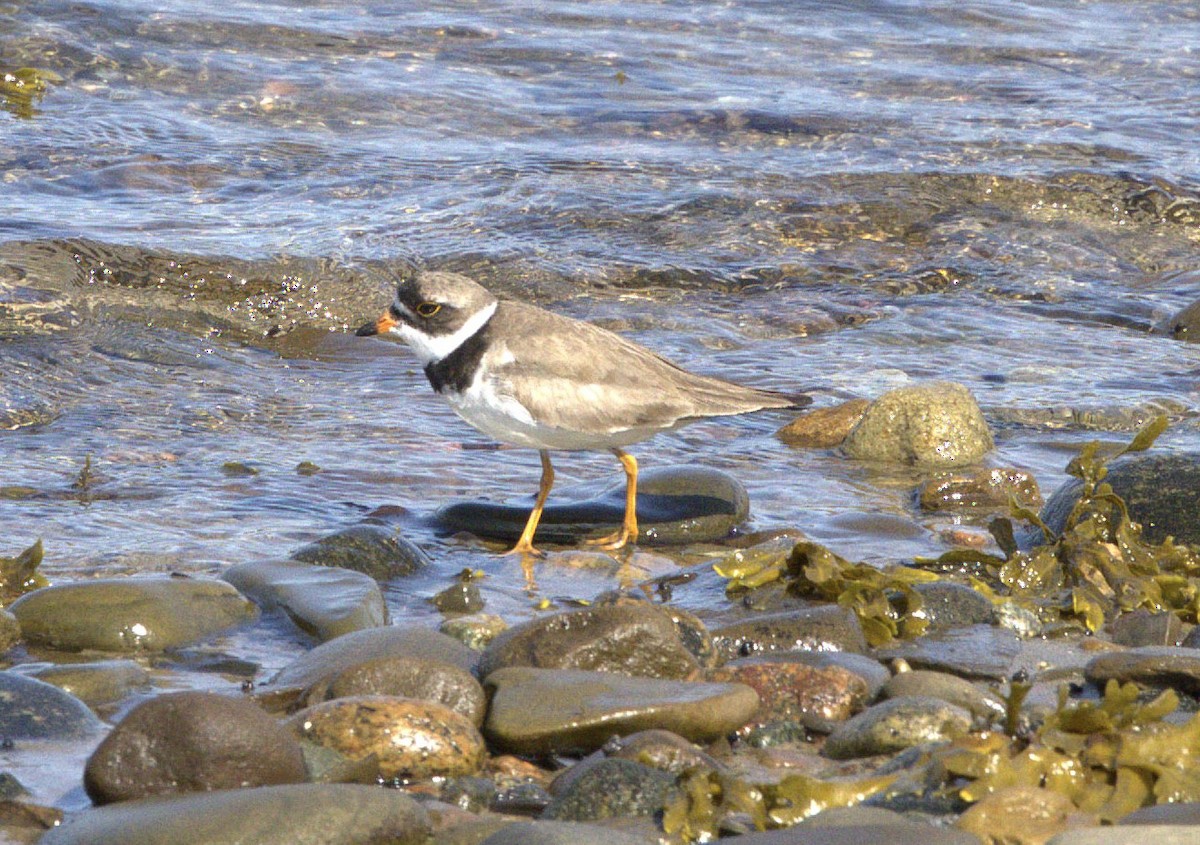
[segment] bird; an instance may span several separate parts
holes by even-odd
[[[400,275],[392,303],[381,316],[357,329],[356,336],[393,334],[405,341],[422,365],[432,388],[469,424],[499,442],[539,450],[542,470],[538,493],[526,524],[510,554],[541,555],[532,542],[555,477],[550,451],[608,450],[621,462],[626,480],[624,520],[619,531],[591,542],[604,550],[616,550],[636,541],[639,532],[636,514],[638,463],[625,447],[696,420],[747,413],[770,408],[798,408],[811,402],[811,397],[748,387],[686,370],[649,349],[604,328],[519,301],[500,299],[468,276],[452,272],[423,270]]]

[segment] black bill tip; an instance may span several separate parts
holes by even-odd
[[[355,335],[359,337],[364,337],[377,335],[378,333],[377,322],[370,322],[361,326],[355,331]]]

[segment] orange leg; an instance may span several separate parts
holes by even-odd
[[[613,454],[621,461],[626,475],[626,504],[623,525],[621,530],[612,534],[589,542],[607,550],[617,550],[636,540],[638,533],[638,527],[636,515],[637,478],[638,468],[636,458],[620,449],[612,449]]]
[[[524,555],[540,555],[541,553],[533,547],[533,539],[547,499],[554,482],[555,475],[547,450],[539,450],[542,466],[542,473],[538,493],[535,504],[524,529],[516,544],[508,553],[512,554],[517,553]]]

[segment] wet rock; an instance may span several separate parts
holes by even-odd
[[[841,444],[849,433],[862,418],[871,403],[865,399],[853,399],[835,406],[816,409],[803,414],[778,430],[776,434],[782,441],[790,446],[805,448],[834,448]]]
[[[844,440],[843,448],[850,457],[862,460],[886,461],[919,466],[957,466],[976,462],[994,447],[992,435],[974,398],[965,386],[949,382],[904,387],[888,392],[872,403],[861,420]]]
[[[1019,636],[1008,630],[987,625],[973,625],[939,632],[878,650],[876,656],[884,660],[902,658],[914,667],[938,670],[965,677],[1004,680],[1010,675],[1013,663],[1021,649]]]
[[[654,840],[604,826],[574,822],[554,821],[536,821],[532,822],[517,822],[507,826],[487,837],[478,845],[651,845]]]
[[[483,688],[471,673],[456,665],[415,657],[400,655],[369,660],[346,668],[315,683],[306,690],[302,698],[305,707],[334,699],[358,696],[386,696],[410,698],[442,704],[465,718],[476,727],[482,726],[486,705]]]
[[[925,670],[916,670],[895,674],[884,687],[883,693],[886,698],[925,696],[937,698],[967,710],[977,719],[995,720],[1004,716],[1006,708],[1004,701],[997,695],[966,680],[950,674]]]
[[[1000,842],[1013,845],[1042,845],[1054,835],[1066,829],[1073,814],[1077,812],[1073,802],[1065,796],[1052,790],[1025,786],[1014,786],[991,793],[970,807],[956,822],[958,828],[976,835],[985,842]]]
[[[662,678],[685,678],[696,674],[700,667],[693,655],[682,644],[672,617],[662,609],[649,604],[597,605],[543,616],[510,628],[490,643],[480,660],[479,673],[484,677],[500,668],[520,666],[548,669],[577,669]]]
[[[475,774],[482,766],[486,752],[480,733],[469,720],[445,706],[434,702],[377,695],[340,698],[307,708],[294,715],[287,723],[296,736],[309,742],[332,748],[351,760],[362,760],[374,755],[380,776],[385,778],[420,779]]]
[[[990,468],[967,474],[957,473],[942,475],[925,481],[919,488],[918,496],[920,507],[926,511],[967,511],[977,509],[1002,509],[1006,512],[1012,498],[1022,505],[1033,508],[1040,507],[1043,500],[1035,478],[1028,472],[1013,468]]]
[[[839,722],[844,721],[863,708],[867,700],[867,684],[861,677],[840,667],[832,666],[820,668],[803,663],[749,658],[731,662],[709,674],[709,680],[744,683],[755,690],[761,701],[760,709],[740,733],[747,734],[764,725],[783,722],[796,722],[811,730],[829,732]]]
[[[597,761],[571,781],[570,785],[559,793],[542,814],[542,818],[563,821],[588,821],[610,818],[624,818],[654,815],[662,810],[675,787],[675,777],[668,773],[628,759],[609,758]]]
[[[914,746],[951,740],[968,732],[971,725],[970,712],[933,697],[906,697],[886,700],[869,708],[836,728],[829,736],[823,748],[823,754],[834,759],[847,759],[894,753]]]
[[[32,845],[39,840],[43,833],[61,823],[64,814],[58,808],[43,806],[16,800],[0,800],[0,841],[7,845]]]
[[[290,555],[292,559],[320,566],[341,568],[364,574],[381,583],[393,578],[408,576],[428,565],[428,558],[420,548],[402,536],[397,530],[375,525],[356,525],[324,537],[295,551]]]
[[[819,825],[806,822],[788,829],[742,835],[736,838],[737,845],[884,845],[981,845],[980,839],[967,832],[904,821],[906,822],[827,825]]]
[[[995,608],[991,601],[967,585],[946,581],[915,584],[913,589],[922,599],[922,607],[915,613],[928,621],[927,633],[931,633],[979,624],[991,624],[995,618]]]
[[[22,667],[25,674],[54,685],[77,697],[91,707],[119,701],[134,691],[147,689],[150,684],[150,672],[133,660],[110,660],[90,663],[68,664],[46,664],[30,668]]]
[[[1182,624],[1178,616],[1171,612],[1152,613],[1142,607],[1122,614],[1113,622],[1111,629],[1113,642],[1126,647],[1161,646],[1178,646],[1183,637]]]
[[[650,729],[614,739],[604,745],[602,751],[609,757],[631,760],[674,774],[680,774],[688,769],[698,767],[714,769],[722,768],[721,764],[693,743],[670,731],[658,729]],[[565,781],[564,775],[572,770],[568,770],[553,781],[552,791],[556,791],[561,781]]]
[[[857,617],[852,611],[833,605],[815,607],[756,616],[714,628],[711,633],[718,652],[726,660],[778,651],[847,651],[859,653],[867,651],[866,641]]]
[[[322,566],[291,560],[273,560],[232,565],[221,577],[268,609],[281,608],[300,629],[322,641],[326,641],[356,630],[387,625],[388,613],[378,583],[368,575],[336,567]]]
[[[1090,661],[1085,668],[1085,674],[1088,680],[1102,687],[1111,678],[1123,683],[1134,682],[1145,686],[1173,688],[1191,695],[1200,695],[1200,652],[1194,649],[1164,646],[1149,646],[1124,651],[1101,654]]]
[[[762,654],[750,659],[767,662],[771,661],[796,662],[817,668],[837,667],[856,675],[865,683],[867,691],[866,698],[869,702],[877,698],[884,685],[892,677],[892,672],[882,664],[870,656],[846,651],[834,652],[779,652]]]
[[[1095,827],[1070,829],[1056,835],[1048,841],[1045,845],[1147,845],[1146,832],[1134,826],[1128,827]],[[1153,845],[1196,845],[1200,832],[1195,826],[1158,825],[1153,829]]]
[[[134,707],[113,729],[88,759],[84,773],[84,788],[95,803],[103,804],[170,793],[207,791],[308,781],[300,746],[277,721],[248,700],[201,692],[181,692],[157,696]]]
[[[502,617],[492,614],[473,614],[468,616],[455,617],[443,621],[439,627],[440,632],[462,643],[474,651],[482,651],[494,640],[510,626]]]
[[[459,666],[469,672],[474,671],[479,655],[453,638],[429,629],[415,626],[386,626],[352,632],[317,646],[281,670],[270,682],[275,687],[295,687],[306,688],[349,667],[375,659],[393,656],[417,657]]]
[[[249,788],[125,802],[69,815],[61,826],[47,832],[39,845],[225,845],[233,843],[254,843],[258,845],[357,845],[386,842],[390,845],[423,845],[430,830],[428,815],[413,798],[395,790],[344,784],[298,784]]]
[[[469,614],[476,613],[482,610],[485,604],[482,594],[474,578],[461,578],[456,582],[432,597],[430,601],[442,614]]]
[[[4,671],[0,673],[0,725],[0,737],[16,740],[27,739],[77,739],[93,735],[102,728],[102,723],[83,702],[53,685],[12,672]]]
[[[1200,802],[1181,802],[1177,803],[1162,804],[1141,808],[1121,818],[1116,824],[1121,825],[1200,825]]]
[[[1200,301],[1196,301],[1185,307],[1171,317],[1160,327],[1168,335],[1178,340],[1195,343],[1200,341]]]
[[[485,733],[498,747],[520,754],[596,750],[613,736],[654,728],[672,731],[692,741],[705,742],[721,737],[743,725],[758,709],[759,699],[752,689],[740,684],[706,683],[637,678],[610,673],[569,670],[549,670],[518,667],[498,670],[486,677],[485,685],[491,692],[491,705],[485,725]]]
[[[106,578],[58,585],[37,590],[14,602],[9,608],[19,620],[27,641],[64,650],[155,651],[180,647],[211,637],[256,617],[255,606],[224,581],[175,577]]]
[[[1126,504],[1133,519],[1143,525],[1143,538],[1152,543],[1158,543],[1170,536],[1180,543],[1200,544],[1200,452],[1178,452],[1169,454],[1138,454],[1121,458],[1108,465],[1105,480]],[[1081,483],[1078,479],[1069,479],[1051,496],[1041,514],[1042,519],[1054,532],[1061,532],[1067,518],[1078,499]],[[1025,532],[1020,539],[1024,546],[1040,541],[1041,533]]]
[[[641,533],[639,543],[644,545],[696,543],[724,538],[749,515],[749,498],[744,486],[729,474],[705,467],[667,467],[647,469],[639,474],[637,511]],[[623,521],[625,485],[623,480],[597,496],[580,500],[591,492],[590,488],[567,488],[556,490],[543,514],[536,537],[538,542],[573,544],[589,537],[611,533]],[[510,541],[517,540],[527,520],[531,504],[505,505],[482,501],[456,503],[442,508],[434,516],[440,526],[448,531],[467,531],[478,536]]]
[[[7,772],[0,772],[0,802],[9,802],[27,797],[31,794],[18,779],[13,775]]]
[[[0,609],[0,653],[4,652],[19,642],[21,638],[21,632],[20,625],[16,617],[9,611],[5,609]]]

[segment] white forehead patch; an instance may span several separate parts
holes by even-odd
[[[492,302],[470,317],[462,327],[450,335],[432,336],[402,322],[392,327],[390,331],[400,336],[410,347],[423,365],[435,363],[445,358],[480,330],[494,314],[498,303]],[[397,303],[398,307],[407,315],[411,313],[408,309]]]

